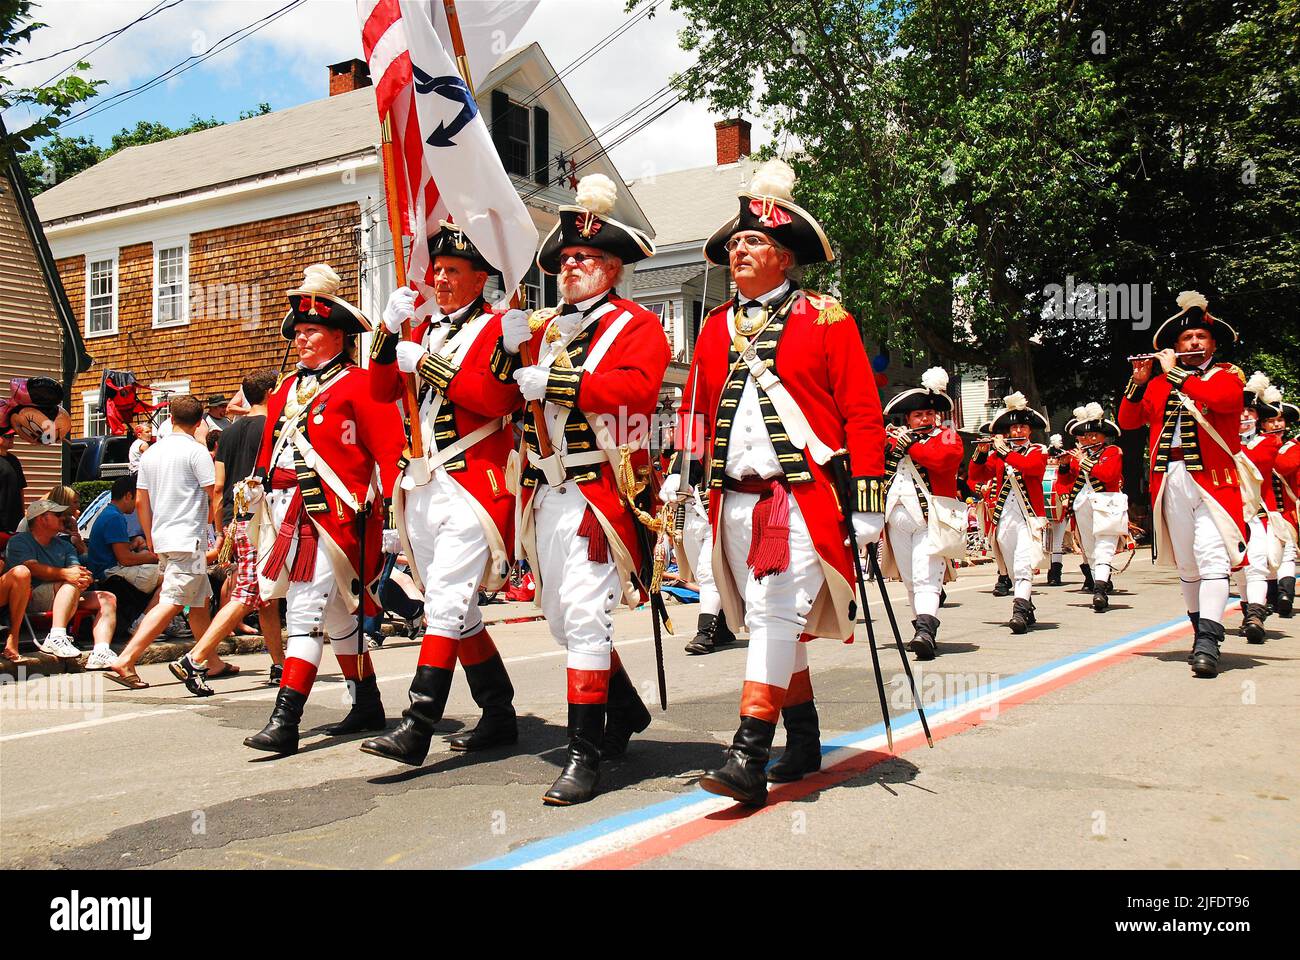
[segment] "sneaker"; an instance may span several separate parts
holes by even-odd
[[[269,675],[266,684],[268,686],[277,687],[281,685],[283,673],[283,664],[273,664],[270,669]]]
[[[381,649],[386,638],[381,634],[371,634],[367,635],[366,642],[368,649],[373,650]]]
[[[88,659],[84,669],[91,671],[109,669],[115,661],[116,657],[108,645],[96,645]]]
[[[182,681],[189,692],[195,696],[200,697],[211,696],[215,691],[206,684],[206,669],[196,667],[187,654],[176,661],[169,663],[169,670],[176,678]]]
[[[80,657],[81,652],[66,635],[54,638],[47,637],[45,641],[38,642],[37,646],[42,652],[56,657],[68,659],[75,659]]]

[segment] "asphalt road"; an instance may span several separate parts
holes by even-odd
[[[670,705],[619,763],[604,767],[601,795],[578,808],[545,808],[540,799],[562,764],[565,735],[564,660],[542,621],[500,623],[492,629],[517,689],[521,739],[517,750],[469,757],[450,753],[438,738],[425,766],[414,769],[359,753],[359,737],[337,741],[314,729],[345,715],[344,690],[329,652],[305,714],[303,750],[295,757],[272,759],[241,744],[268,716],[276,691],[262,687],[269,661],[264,655],[237,656],[243,675],[213,682],[220,694],[197,701],[160,665],[141,668],[151,689],[132,693],[90,674],[32,679],[0,687],[0,865],[7,867],[465,867],[469,866],[746,867],[1295,867],[1299,864],[1296,744],[1300,737],[1300,620],[1270,619],[1267,644],[1252,648],[1235,635],[1235,612],[1218,679],[1195,680],[1184,660],[1190,644],[1176,578],[1138,554],[1105,615],[1094,615],[1071,562],[1065,588],[1038,587],[1039,628],[1017,637],[1004,626],[1011,600],[991,597],[992,568],[963,570],[942,613],[941,656],[918,677],[936,739],[931,750],[917,734],[896,651],[881,651],[896,727],[896,756],[885,752],[864,630],[853,646],[816,640],[810,656],[825,743],[839,745],[816,780],[779,791],[763,811],[746,813],[694,786],[701,772],[719,764],[736,722],[745,642],[706,657],[686,657],[680,647],[694,630],[695,607],[671,607],[679,636],[666,641]],[[635,681],[651,700],[654,671],[648,614],[624,611],[616,619],[616,644]],[[391,725],[402,708],[418,645],[391,643],[374,656]],[[477,718],[463,678],[458,676],[440,733],[451,734]],[[491,619],[530,612],[490,607]],[[904,606],[901,584],[890,585],[897,607]],[[877,637],[889,630],[877,606]]]

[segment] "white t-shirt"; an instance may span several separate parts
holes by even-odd
[[[145,440],[137,438],[130,446],[128,460],[130,473],[138,473],[140,460],[144,452],[148,449],[148,444]]]
[[[137,488],[148,491],[152,525],[153,552],[173,552],[196,553],[206,549],[210,494],[203,488],[215,485],[215,470],[211,456],[204,446],[183,432],[176,430],[150,447],[141,458],[137,479]]]

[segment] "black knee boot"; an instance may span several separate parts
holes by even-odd
[[[482,662],[464,667],[472,698],[483,712],[478,724],[472,731],[450,738],[449,745],[453,751],[469,752],[516,744],[518,740],[517,716],[513,704],[514,689],[499,653]]]
[[[767,770],[766,776],[768,783],[785,783],[800,780],[803,776],[819,771],[821,764],[821,747],[818,715],[813,700],[795,706],[783,708],[782,715],[787,734],[785,749],[778,760]]]
[[[1031,600],[1016,598],[1013,603],[1013,612],[1008,624],[1014,634],[1024,634],[1035,621]]]
[[[1277,610],[1280,616],[1290,619],[1293,615],[1295,588],[1295,577],[1286,577],[1278,580],[1278,595]]]
[[[1049,567],[1046,580],[1046,584],[1050,586],[1062,586],[1062,562],[1052,562]]]
[[[1108,608],[1109,602],[1110,584],[1106,581],[1096,581],[1093,594],[1092,605],[1095,612],[1105,612]]]
[[[685,646],[685,652],[694,655],[705,654],[712,651],[714,644],[714,638],[719,615],[701,613],[698,618],[697,634]]]
[[[606,704],[570,704],[568,726],[569,737],[568,760],[561,774],[542,798],[547,805],[572,805],[590,800],[595,794],[599,778],[600,755],[598,745],[603,737],[606,715]]]
[[[421,765],[427,756],[434,732],[434,726],[442,717],[453,679],[453,671],[426,665],[417,666],[409,691],[410,706],[403,712],[401,721],[391,734],[364,740],[360,748],[363,752],[415,766]]]
[[[353,703],[348,713],[341,722],[326,729],[331,736],[341,736],[362,732],[383,731],[387,725],[375,674],[372,674],[364,679],[356,681],[349,681],[353,692]]]
[[[764,806],[767,799],[767,781],[765,770],[776,728],[775,724],[749,716],[742,716],[739,727],[727,752],[727,760],[721,768],[707,773],[700,779],[700,786],[707,792],[729,797],[747,805]]]
[[[1186,659],[1189,664],[1193,664],[1195,657],[1195,637],[1199,634],[1200,626],[1200,616],[1199,612],[1189,612],[1188,617],[1193,627],[1193,648],[1189,653]]]
[[[604,735],[599,742],[600,759],[609,760],[620,758],[625,754],[632,734],[643,732],[651,723],[651,714],[640,697],[622,665],[611,673]]]
[[[1080,570],[1084,578],[1082,589],[1086,592],[1095,592],[1095,585],[1090,565],[1086,563],[1081,563]]]
[[[1223,625],[1210,620],[1200,619],[1193,650],[1192,669],[1195,676],[1210,678],[1217,676],[1220,649],[1224,636]]]
[[[913,622],[915,633],[907,647],[915,654],[917,661],[929,661],[934,659],[937,654],[937,634],[940,624],[939,620],[935,617],[930,615],[918,615]]]
[[[273,711],[265,727],[260,732],[245,739],[244,744],[248,747],[273,753],[289,755],[297,752],[299,744],[299,726],[307,696],[291,688],[281,686]]]
[[[1265,640],[1265,634],[1263,622],[1267,613],[1264,605],[1251,603],[1242,605],[1246,608],[1243,623],[1243,632],[1249,644],[1262,644]]]
[[[1009,575],[1000,574],[997,579],[992,592],[995,597],[1004,597],[1010,595],[1013,589],[1013,585]]]

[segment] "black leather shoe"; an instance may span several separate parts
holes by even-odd
[[[1193,650],[1192,667],[1195,676],[1207,678],[1217,677],[1219,653],[1224,636],[1224,627],[1215,621],[1200,619],[1198,631]]]
[[[934,659],[937,654],[937,633],[940,625],[938,619],[929,615],[919,615],[913,622],[915,633],[907,648],[912,651],[917,661],[929,661]]]
[[[1194,642],[1196,636],[1199,632],[1200,616],[1199,612],[1189,612],[1188,617],[1193,627],[1193,636]],[[1194,645],[1186,659],[1189,664],[1194,663],[1195,653]]]
[[[1013,585],[1009,576],[1005,575],[999,575],[995,584],[992,592],[995,597],[1004,597],[1012,594]]]
[[[1248,643],[1253,644],[1263,644],[1265,640],[1264,620],[1266,616],[1266,608],[1261,604],[1248,604],[1243,625],[1243,631]]]
[[[1095,612],[1104,612],[1108,609],[1109,601],[1109,583],[1102,581],[1096,581],[1092,602],[1092,606]]]
[[[602,759],[609,760],[620,758],[625,754],[632,735],[644,731],[651,723],[651,714],[640,697],[625,670],[621,667],[610,674],[609,695],[604,734],[599,743],[599,751]]]
[[[307,698],[304,694],[287,687],[281,687],[268,723],[261,731],[245,739],[243,744],[251,748],[277,754],[290,755],[297,752],[299,745],[299,725]]]
[[[564,806],[586,802],[595,795],[599,779],[600,754],[597,746],[604,734],[606,704],[569,704],[569,737],[568,760],[562,772],[543,798],[544,804]]]
[[[734,642],[735,636],[726,622],[725,613],[715,614],[699,614],[697,633],[684,648],[687,653],[694,655],[708,654],[719,647]]]
[[[1013,603],[1013,612],[1008,624],[1014,634],[1024,634],[1034,622],[1034,616],[1030,601],[1017,598]]]
[[[1084,578],[1082,589],[1085,592],[1095,592],[1095,584],[1090,565],[1083,563],[1080,566],[1080,570]]]
[[[1277,610],[1280,616],[1287,618],[1292,618],[1294,611],[1295,577],[1286,577],[1278,580],[1278,591]]]
[[[434,732],[434,725],[442,718],[453,677],[453,671],[430,666],[422,665],[417,667],[409,692],[410,705],[403,713],[401,721],[391,734],[363,740],[360,748],[362,752],[415,766],[421,765],[427,756]]]
[[[762,806],[766,804],[768,788],[765,770],[776,728],[774,724],[754,717],[742,716],[739,727],[727,752],[727,760],[721,768],[706,773],[698,783],[705,791],[732,798],[745,805]]]
[[[805,703],[783,709],[782,715],[787,734],[785,748],[780,757],[766,772],[766,778],[769,783],[782,783],[798,781],[806,775],[820,771],[821,764],[821,751],[819,722],[814,702],[810,700]]]
[[[483,711],[477,726],[471,731],[457,735],[449,740],[450,749],[457,752],[471,752],[512,745],[518,743],[518,730],[516,713],[513,704],[514,689],[500,655],[496,654],[485,661],[465,667],[466,676],[474,701]]]
[[[1050,564],[1045,583],[1050,586],[1062,586],[1062,564],[1059,562],[1054,562]]]
[[[351,682],[354,700],[349,712],[341,722],[326,728],[326,732],[332,736],[341,736],[364,732],[381,731],[386,728],[386,719],[380,696],[376,678],[373,674],[365,679]]]

